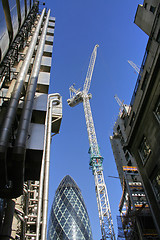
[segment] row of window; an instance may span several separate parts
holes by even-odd
[[[144,135],[138,149],[140,156],[142,160],[143,165],[145,164],[148,158],[151,153],[151,149],[147,139]]]
[[[151,153],[151,148],[149,143],[146,137],[144,135],[139,146],[138,150],[143,163],[144,165],[146,162],[146,161]],[[156,103],[154,111],[154,114],[159,123],[160,123],[160,97],[159,97],[157,102]],[[130,125],[132,128],[133,123],[135,119],[135,112],[133,112],[132,117],[130,121]]]
[[[151,148],[147,139],[144,135],[143,138],[140,144],[139,149],[139,153],[143,163],[144,165],[146,161],[151,153]],[[154,114],[159,123],[160,123],[160,97],[159,97],[154,110]]]

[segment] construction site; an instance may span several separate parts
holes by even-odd
[[[69,109],[68,118],[71,124],[63,128],[61,135],[67,130],[67,139],[56,141],[61,144],[58,158],[54,158],[51,146],[57,147],[54,140],[55,135],[59,134],[62,120],[62,95],[53,89],[52,79],[57,77],[60,83],[61,79],[55,74],[52,65],[55,25],[56,18],[52,16],[51,10],[45,1],[27,0],[1,0],[0,5],[0,154],[0,239],[5,240],[51,240],[93,240],[92,231],[98,232],[100,240],[137,240],[160,239],[160,154],[157,144],[160,140],[159,128],[160,120],[160,73],[159,69],[160,63],[160,4],[158,0],[146,0],[137,6],[134,22],[148,37],[147,45],[140,68],[129,59],[128,62],[138,75],[130,104],[124,104],[116,94],[114,97],[119,106],[119,113],[112,128],[112,133],[109,138],[118,177],[112,176],[120,181],[121,189],[121,196],[117,213],[113,204],[116,188],[111,190],[112,183],[106,183],[111,158],[107,152],[104,165],[104,159],[100,152],[97,135],[102,137],[105,131],[101,128],[101,122],[110,117],[110,112],[104,117],[107,105],[111,105],[107,99],[105,103],[103,97],[96,100],[99,104],[97,108],[94,101],[90,104],[92,97],[96,98],[97,91],[104,86],[99,80],[93,78],[99,76],[96,71],[95,65],[98,52],[101,47],[97,43],[92,46],[92,52],[84,54],[90,57],[83,85],[83,79],[78,80],[83,88],[76,89],[75,84],[69,85],[70,81],[64,81],[69,89],[69,98],[65,100],[64,106]],[[53,185],[59,181],[63,170],[64,160],[68,165],[65,171],[72,171],[78,179],[88,179],[81,182],[83,186],[90,186],[90,180],[94,183],[85,197],[85,204],[79,188],[74,180],[67,173],[54,194],[53,207],[49,210],[49,182],[53,180]],[[83,154],[83,146],[86,152],[85,163],[87,158],[87,149],[89,154],[89,168],[92,175],[90,179],[83,170],[84,162],[78,160]],[[83,104],[84,118],[80,116],[80,111],[74,112],[73,108],[81,103]],[[69,68],[78,71],[73,65],[67,65],[65,59],[66,68],[60,70],[67,79],[65,72],[70,73]],[[55,167],[55,172],[51,172],[52,158],[62,165],[59,169]],[[82,131],[87,133],[89,145],[86,145],[86,140],[79,140]],[[97,219],[98,225],[92,227],[93,218]],[[93,210],[90,224],[88,209]],[[107,86],[105,93],[105,99],[111,89]],[[71,130],[75,127],[83,126],[80,131]],[[68,146],[69,142],[71,155],[67,155]],[[68,50],[61,43],[63,53]],[[76,159],[75,170],[71,158]],[[94,193],[94,201],[90,196],[90,192]],[[115,225],[115,211],[117,222],[117,229]],[[68,63],[73,57],[67,56]],[[98,67],[103,65],[100,58]],[[50,222],[48,222],[48,214],[50,210]],[[80,64],[76,63],[77,58],[74,63],[80,68]],[[78,119],[73,125],[72,119]],[[59,56],[55,54],[54,62]],[[91,105],[94,110],[92,117]],[[94,86],[94,92],[92,88],[92,81]],[[65,91],[64,85],[60,86]],[[96,121],[98,116],[101,121]],[[74,152],[79,147],[78,153]],[[97,113],[100,108],[101,114]]]

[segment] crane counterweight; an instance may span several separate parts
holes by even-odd
[[[80,89],[76,90],[73,85],[69,88],[70,92],[70,99],[67,100],[69,106],[73,107],[77,105],[82,102],[83,102],[84,111],[87,128],[89,142],[89,146],[90,162],[89,164],[91,169],[94,176],[96,194],[99,216],[100,224],[102,236],[102,240],[106,240],[108,239],[115,240],[115,236],[113,224],[109,202],[107,190],[106,185],[104,180],[102,162],[103,162],[103,158],[100,153],[96,135],[95,130],[92,114],[90,105],[90,101],[89,101],[92,96],[90,93],[88,93],[90,86],[94,67],[97,53],[97,49],[98,45],[95,45],[94,49],[91,56],[89,65],[82,92]]]

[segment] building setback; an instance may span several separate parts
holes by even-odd
[[[55,18],[50,16],[50,10],[45,10],[45,4],[39,4],[39,1],[29,0],[2,0],[0,3],[0,177],[0,239],[10,239],[11,237],[15,239],[46,239],[46,224],[48,180],[49,156],[49,152],[51,132],[55,134],[59,132],[62,115],[62,97],[58,94],[52,94],[48,95],[48,91],[50,83],[50,74],[54,36]],[[45,186],[45,194],[43,187]]]
[[[82,196],[80,190],[74,180],[68,175],[63,178],[56,191],[50,214],[49,226],[48,231],[48,240],[61,240],[59,239],[68,240],[77,240],[79,239],[84,240],[89,239],[87,240],[92,240],[92,234],[91,230],[90,223],[86,207]]]
[[[125,173],[129,167],[129,166],[136,167],[143,186],[146,203],[141,212],[145,211],[147,204],[149,207],[151,216],[153,220],[156,232],[153,232],[153,237],[160,239],[160,159],[160,150],[159,146],[160,140],[160,4],[158,0],[146,0],[142,5],[138,5],[137,11],[135,17],[135,22],[149,37],[146,49],[136,84],[129,108],[117,121],[121,121],[121,125],[117,124],[116,128],[111,139],[115,159],[122,184],[123,175],[124,175],[123,161],[121,161],[123,155],[132,161],[125,160],[128,168],[125,168]],[[117,137],[121,142],[120,151],[117,153],[117,147],[115,142]],[[147,239],[147,232],[143,237],[142,239]],[[143,231],[145,230],[145,226],[141,226]],[[123,133],[125,133],[125,139],[123,139]],[[123,110],[126,106],[122,106]],[[130,168],[130,173],[133,171]],[[139,181],[136,176],[136,181]],[[116,150],[117,156],[115,153]]]

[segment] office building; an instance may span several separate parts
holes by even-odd
[[[76,240],[80,239],[83,240],[88,239],[93,239],[91,230],[90,223],[86,207],[82,196],[80,190],[74,180],[68,175],[63,178],[56,191],[56,192],[51,210],[49,223],[48,236],[48,240],[52,240],[50,239],[57,240],[72,240],[72,239]]]
[[[38,239],[45,239],[46,225],[47,200],[48,182],[48,170],[49,154],[48,150],[50,145],[51,132],[58,134],[62,116],[62,100],[60,94],[52,94],[48,95],[48,91],[50,82],[50,74],[54,36],[55,18],[50,16],[50,10],[45,10],[45,4],[38,1],[30,0],[2,0],[0,4],[0,103],[0,183],[0,196],[1,200],[0,215],[1,220],[0,225],[0,233],[1,239],[10,239],[11,237],[15,239]],[[45,194],[43,193],[45,188]]]
[[[124,104],[122,110],[119,115],[113,129],[113,136],[110,137],[110,141],[112,146],[114,156],[122,188],[122,195],[120,200],[119,207],[120,214],[117,218],[118,232],[118,240],[125,239],[131,239],[129,240],[139,239],[141,240],[150,238],[153,239],[158,239],[157,233],[155,227],[149,206],[146,197],[144,189],[142,180],[138,170],[136,162],[133,156],[129,150],[126,146],[126,139],[127,141],[125,130],[125,119],[126,115],[130,109],[130,108]]]
[[[135,17],[135,22],[149,37],[141,67],[128,111],[125,111],[125,105],[122,106],[124,112],[117,121],[121,121],[122,127],[118,124],[114,130],[113,136],[111,138],[113,152],[117,152],[117,158],[115,155],[115,160],[117,165],[121,180],[122,185],[122,177],[130,165],[137,168],[137,172],[141,180],[146,200],[146,204],[139,211],[144,212],[148,204],[149,214],[155,225],[149,225],[153,227],[153,234],[152,239],[160,239],[160,180],[159,182],[160,174],[160,151],[159,147],[160,137],[160,115],[159,111],[160,101],[160,29],[160,4],[158,0],[146,0],[142,5],[138,5],[137,11]],[[114,150],[117,148],[115,141],[116,137],[119,138],[121,151]],[[142,239],[147,239],[147,231],[145,234],[145,226],[142,225]],[[128,159],[125,163],[121,160],[124,156]],[[122,132],[126,133],[124,139]],[[136,182],[140,179],[136,177]],[[146,217],[144,215],[144,222]],[[132,171],[130,168],[130,174]]]

